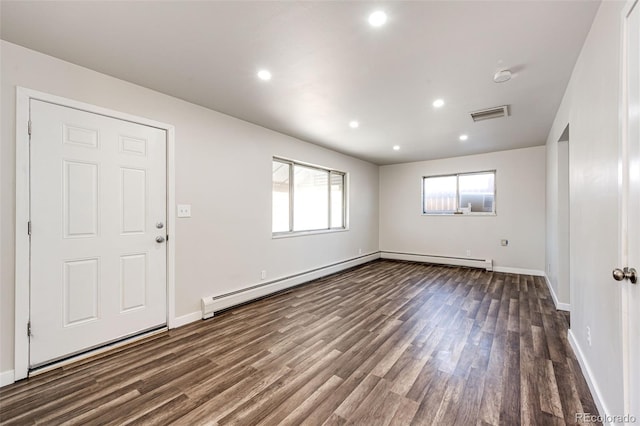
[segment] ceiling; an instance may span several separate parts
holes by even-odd
[[[0,38],[65,60],[323,146],[379,164],[389,164],[496,151],[544,144],[578,55],[598,7],[598,1],[298,1],[155,1],[2,1]],[[473,123],[469,112],[506,104],[510,105],[510,117]],[[386,25],[376,28],[369,25],[368,14],[381,9],[389,16]],[[506,67],[514,73],[510,82],[493,83],[493,74]],[[266,68],[274,75],[270,81],[261,81],[256,74]],[[440,97],[446,104],[434,109],[432,102]],[[356,130],[348,126],[353,119],[361,124]],[[468,141],[459,141],[460,134],[468,134]]]

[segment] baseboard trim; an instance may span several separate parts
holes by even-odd
[[[379,256],[383,259],[399,260],[446,265],[471,267],[485,269],[489,271],[493,270],[492,261],[488,259],[462,258],[445,256],[411,253],[388,251],[381,251]]]
[[[202,314],[200,311],[196,311],[191,313],[174,318],[173,327],[171,328],[175,328],[183,326],[197,321],[201,319],[202,318]]]
[[[380,252],[374,252],[350,259],[303,272],[271,281],[266,283],[255,285],[239,291],[216,296],[208,296],[212,299],[214,312],[226,309],[261,298],[316,279],[375,260],[380,258]],[[202,311],[197,311],[175,318],[176,327],[183,326],[197,321],[202,319]]]
[[[14,383],[15,379],[14,370],[7,370],[9,371],[0,372],[0,387],[6,386]]]
[[[545,281],[550,292],[552,297],[552,299],[556,308],[556,310],[566,311],[570,312],[571,310],[571,305],[567,303],[565,303],[559,302],[556,294],[547,275],[545,273],[544,275]]]
[[[522,275],[541,276],[545,275],[543,271],[532,269],[520,268],[514,267],[498,266],[494,266],[493,270],[496,272],[507,273],[517,274]]]
[[[606,406],[601,392],[594,378],[592,371],[576,338],[572,330],[568,329],[568,340],[572,348],[577,359],[592,395],[600,416],[604,417],[612,413]],[[604,423],[608,425],[612,423]]]

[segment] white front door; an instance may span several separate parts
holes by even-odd
[[[166,235],[166,131],[159,129],[33,99],[30,103],[31,136],[30,181],[31,224],[30,311],[31,328],[29,366],[33,368],[166,324],[166,244],[155,240]]]
[[[620,239],[622,243],[621,252],[620,267],[633,268],[640,273],[640,1],[634,0],[628,2],[623,17],[624,40],[623,59],[623,106],[621,164],[623,168],[623,178],[621,199],[623,219]],[[640,282],[633,284],[630,279],[622,280],[623,292],[622,311],[624,360],[625,400],[625,414],[635,416],[636,421],[640,421]]]

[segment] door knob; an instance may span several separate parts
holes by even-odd
[[[627,278],[631,283],[636,284],[638,279],[637,271],[633,268],[626,267],[622,269],[618,268],[614,269],[612,274],[614,279],[617,281],[621,281]]]
[[[155,239],[156,242],[159,243],[163,243],[165,241],[165,237],[161,236],[157,236]]]

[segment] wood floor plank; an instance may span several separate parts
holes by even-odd
[[[338,357],[341,353],[333,349],[332,351],[319,357],[306,368],[298,370],[293,370],[286,374],[281,380],[266,388],[265,390],[243,404],[223,418],[219,420],[219,424],[239,423],[242,424],[256,424],[271,413],[276,407],[284,403],[290,397],[311,380],[315,379],[323,384],[334,372],[327,369]]]
[[[336,414],[343,418],[348,419],[358,408],[376,386],[381,379],[377,376],[371,375],[367,375],[354,390],[338,407],[335,411]]]
[[[303,397],[301,401],[297,402],[296,400],[291,401],[291,404],[297,404],[288,410],[284,405],[283,415],[287,416],[277,422],[280,424],[285,425],[297,425],[307,418],[310,412],[333,392],[343,381],[342,379],[334,375],[332,375],[328,380],[314,391],[311,395]],[[295,397],[300,397],[298,393]]]
[[[341,426],[346,424],[347,420],[341,417],[336,414],[332,414],[324,423],[321,424],[324,426]],[[309,423],[305,421],[302,425],[313,425],[316,423]]]
[[[424,397],[420,399],[420,405],[413,418],[411,425],[430,425],[440,406],[444,397],[447,388],[448,380],[450,379],[449,375],[440,371],[436,371],[425,387],[424,393]]]
[[[337,408],[346,401],[347,397],[351,395],[354,391],[369,374],[363,370],[357,370],[345,380],[326,398],[321,402],[315,406],[313,411],[309,413],[303,423],[315,425],[323,424],[325,421],[329,421],[332,416],[336,415]],[[346,418],[340,417],[342,419],[346,422]]]
[[[403,398],[389,391],[391,385],[387,380],[381,379],[372,391],[353,414],[349,417],[349,423],[364,425],[385,425],[389,423]]]
[[[396,409],[388,425],[397,426],[410,425],[420,405],[416,402],[403,397],[399,405]]]
[[[265,417],[259,421],[263,424],[280,424],[290,415],[295,416],[289,419],[289,423],[294,422],[298,416],[301,416],[313,408],[307,404],[322,400],[327,397],[327,393],[338,387],[343,380],[333,374],[334,369],[329,364],[321,373],[316,375],[305,383],[281,403]]]
[[[189,391],[186,392],[192,402],[192,408],[181,413],[182,415],[171,419],[172,422],[180,419],[180,423],[187,424],[195,424],[207,421],[216,421],[221,418],[226,416],[242,404],[246,403],[250,399],[289,373],[291,369],[285,366],[279,366],[252,374],[246,375],[239,379],[234,381],[233,385],[221,392],[196,395],[189,395]]]
[[[564,363],[553,362],[553,370],[556,377],[556,382],[558,386],[558,390],[563,412],[565,415],[565,422],[569,424],[576,422],[575,414],[588,412],[582,405],[577,388],[576,389],[575,379],[572,374],[569,367]]]
[[[461,397],[463,392],[464,380],[457,376],[452,375],[449,378],[442,400],[431,421],[431,424],[435,426],[444,425],[454,425],[459,406],[463,404]]]
[[[473,369],[470,373],[466,381],[463,386],[462,393],[459,404],[454,423],[452,424],[461,425],[470,425],[476,422],[484,386],[485,377],[481,370]]]
[[[567,338],[568,317],[556,311],[543,278],[456,267],[387,260],[377,260],[221,313],[210,320],[193,323],[0,389],[0,425],[64,424],[73,425],[200,425],[214,424],[393,425],[452,424],[460,425],[573,424],[577,412],[598,412]]]
[[[540,409],[544,412],[559,418],[564,418],[561,401],[556,382],[555,375],[553,371],[553,362],[550,360],[537,359],[535,369],[537,373],[537,387],[539,394]]]

